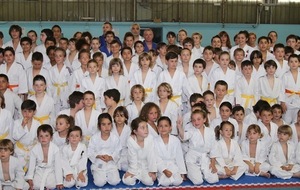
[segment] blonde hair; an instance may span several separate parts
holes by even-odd
[[[192,37],[195,36],[199,36],[200,40],[202,39],[202,34],[198,32],[194,32],[192,35]]]
[[[138,84],[135,85],[131,87],[130,98],[133,102],[134,100],[133,96],[133,92],[136,88],[137,89],[141,90],[143,94],[142,101],[143,102],[144,102],[146,97],[146,93],[144,87],[142,85]]]
[[[257,133],[260,134],[260,138],[264,137],[263,136],[262,131],[261,133],[261,128],[256,124],[252,124],[248,126],[246,133],[246,137],[248,138],[248,132],[249,134],[251,130],[252,130]]]
[[[140,55],[139,56],[139,60],[138,61],[139,67],[143,66],[141,64],[142,59],[147,58],[145,59],[150,61],[149,68],[151,68],[153,64],[151,55],[148,53],[144,52]]]
[[[293,134],[292,128],[288,125],[282,125],[278,127],[277,133],[281,133],[289,135],[291,137]]]
[[[114,58],[110,61],[109,66],[109,70],[108,68],[109,72],[109,76],[112,76],[112,66],[115,65],[119,65],[120,67],[119,75],[120,73],[120,75],[124,75],[124,72],[122,62],[120,58]]]
[[[173,95],[173,91],[171,85],[168,83],[164,82],[160,84],[157,88],[157,94],[159,97],[159,88],[163,88],[161,87],[165,88],[168,93],[171,93],[168,95],[168,99],[172,99],[171,98]]]
[[[12,156],[14,153],[14,146],[13,142],[9,139],[3,139],[1,140],[0,141],[0,149],[8,149],[11,153]]]

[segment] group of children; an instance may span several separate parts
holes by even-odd
[[[84,39],[70,39],[66,50],[62,42],[59,47],[52,47],[57,42],[51,38],[51,32],[43,29],[42,34],[48,36],[44,41],[46,52],[42,50],[31,53],[31,66],[17,58],[15,53],[17,49],[13,46],[1,50],[5,60],[0,66],[0,121],[1,125],[0,138],[0,159],[3,175],[0,186],[21,189],[33,189],[73,187],[84,187],[88,185],[87,163],[90,159],[94,185],[101,187],[108,183],[115,186],[121,181],[127,185],[134,185],[138,181],[150,186],[157,180],[159,185],[165,186],[181,184],[187,177],[196,185],[202,184],[204,180],[213,184],[224,178],[239,179],[243,174],[270,178],[271,174],[284,179],[300,176],[300,143],[300,76],[300,57],[293,53],[284,61],[286,46],[275,43],[270,54],[269,37],[258,38],[258,51],[245,44],[250,35],[242,30],[238,35],[238,45],[231,48],[224,48],[218,53],[218,40],[224,38],[223,33],[212,38],[212,46],[198,48],[202,36],[196,32],[191,38],[186,36],[179,45],[158,43],[155,50],[144,51],[144,42],[128,43],[128,38],[135,38],[127,33],[123,49],[112,31],[106,31],[105,36],[106,50],[111,56],[99,51],[100,44],[98,38],[91,38],[89,43]],[[20,41],[23,51],[31,51],[29,38],[23,37]],[[14,24],[10,30],[12,41],[23,33]],[[122,177],[119,170],[126,172]],[[232,59],[235,63],[230,65]]]

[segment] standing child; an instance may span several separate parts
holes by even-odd
[[[106,89],[114,89],[114,88],[118,90],[120,94],[120,99],[117,103],[119,104],[117,105],[127,105],[129,102],[129,87],[128,80],[124,75],[124,73],[121,59],[117,58],[114,58],[110,61],[109,66],[109,76],[106,78],[105,79]]]
[[[36,103],[37,109],[34,118],[40,122],[40,124],[47,124],[54,125],[55,114],[54,101],[52,97],[46,93],[46,84],[47,86],[46,79],[41,75],[36,75],[33,79],[33,88],[35,92],[36,93],[32,96],[28,98],[32,100]]]
[[[190,44],[192,43],[190,42],[185,42],[185,41],[189,39],[193,42],[191,38],[190,39],[189,37],[184,40],[185,43],[184,47],[185,46],[190,47],[188,48],[183,48],[180,52],[180,62],[178,66],[178,70],[179,69],[185,73],[186,77],[188,77],[193,74],[193,63],[196,58],[193,58],[192,60],[192,53],[190,48],[192,48]]]
[[[0,181],[1,189],[21,189],[25,190],[29,189],[29,186],[24,179],[25,174],[22,168],[22,164],[19,163],[17,158],[13,156],[14,152],[14,146],[12,141],[8,139],[2,139],[4,140],[0,140],[0,156],[1,154],[0,161],[0,168],[1,172]]]
[[[283,75],[288,71],[289,71],[288,61],[284,60],[285,51],[284,49],[284,45],[280,43],[274,46],[274,54],[275,56],[274,61],[275,61],[277,65],[277,69],[275,73],[275,74],[278,78],[282,79]]]
[[[277,104],[275,104],[271,107],[273,116],[272,121],[273,122],[278,126],[280,126],[286,124],[286,123],[282,118],[283,113],[283,109],[281,105]]]
[[[222,103],[226,101],[231,103],[232,104],[234,103],[229,101],[231,100],[228,97],[228,86],[227,82],[226,82],[223,80],[218,80],[215,85],[214,87],[215,101],[215,107],[218,108],[219,108]]]
[[[152,71],[157,75],[155,76],[159,76],[159,74],[164,70],[163,66],[158,64],[157,60],[158,56],[158,52],[157,51],[152,49],[153,50],[149,50],[148,54],[150,55],[151,59],[151,63],[150,63]]]
[[[204,102],[209,113],[208,114],[208,120],[210,121],[214,120],[214,119],[219,117],[219,112],[216,110],[218,110],[215,104],[215,95],[212,91],[208,90],[203,93],[204,101]]]
[[[130,85],[131,87],[136,84],[139,84],[143,86],[145,90],[146,94],[145,102],[155,101],[155,90],[156,86],[157,76],[153,70],[152,72],[151,66],[152,68],[151,56],[147,53],[142,53],[139,57],[139,65],[140,69],[139,69],[133,73],[133,76],[130,81]]]
[[[104,103],[104,99],[103,94],[105,90],[105,80],[101,77],[98,76],[98,66],[96,61],[94,60],[89,60],[87,64],[89,75],[82,79],[82,83],[81,90],[83,92],[87,91],[91,91],[94,93],[95,97],[95,103],[94,108],[99,111],[102,112],[102,108],[103,110],[105,107]]]
[[[212,71],[219,67],[219,66],[213,59],[215,55],[215,52],[213,47],[211,46],[206,46],[203,51],[203,58],[206,64],[206,66],[204,70],[205,71],[204,74],[206,74],[207,79],[208,77],[208,79],[210,83],[211,74],[212,76]],[[210,89],[211,89],[214,87],[210,85]]]
[[[34,101],[30,100],[26,100],[22,103],[21,107],[22,113],[23,118],[21,119],[15,120],[13,128],[12,137],[12,138],[15,142],[15,155],[18,159],[19,164],[20,163],[26,173],[28,169],[29,160],[30,152],[33,147],[37,142],[37,137],[36,133],[38,128],[40,124],[37,120],[33,119],[36,112],[36,104]]]
[[[167,51],[167,44],[163,42],[159,42],[157,45],[157,47],[156,51],[158,54],[156,61],[156,65],[160,66],[162,69],[163,70],[167,69],[166,58],[165,58]]]
[[[29,182],[30,189],[42,189],[46,188],[51,189],[63,189],[63,179],[62,172],[61,157],[59,152],[59,148],[53,143],[51,141],[53,134],[53,130],[51,126],[47,124],[42,124],[37,130],[37,135],[39,143],[34,146],[30,153],[30,158],[28,171],[25,178]]]
[[[257,79],[265,75],[266,75],[266,70],[264,68],[264,64],[262,58],[262,53],[260,51],[256,50],[255,50],[251,53],[250,57],[250,61],[253,63],[253,70],[252,77],[257,78]]]
[[[64,184],[63,182],[64,187],[70,188],[74,186],[75,184],[76,188],[78,188],[87,186],[88,182],[87,169],[87,149],[85,145],[81,142],[82,138],[82,132],[81,128],[77,126],[73,126],[73,127],[69,129],[67,136],[67,144],[63,146],[61,153],[62,155],[62,162],[63,162],[62,166],[64,179]]]
[[[245,54],[245,58],[248,59],[251,53],[254,49],[248,45],[247,44],[249,38],[249,34],[245,29],[244,31],[240,31],[237,36],[238,40],[238,45],[234,46],[230,49],[230,57],[234,57],[233,56],[235,49],[240,48],[242,48],[244,50]]]
[[[127,155],[128,157],[127,139],[129,138],[131,131],[129,126],[128,125],[128,113],[127,109],[123,106],[120,106],[115,109],[113,117],[114,123],[111,132],[115,134],[115,135],[119,137],[120,143],[122,147],[120,155],[120,158],[118,162],[118,169],[123,171],[127,171],[128,167],[128,162]]]
[[[122,63],[124,74],[124,76],[128,79],[128,83],[130,83],[130,81],[134,73],[139,69],[138,64],[137,64],[134,62],[132,62],[132,49],[128,47],[125,47],[121,49]]]
[[[127,141],[128,153],[128,158],[129,162],[128,169],[122,178],[123,183],[127,185],[131,185],[132,186],[136,184],[136,180],[141,181],[144,185],[151,186],[153,185],[156,178],[157,167],[157,163],[155,155],[155,149],[153,140],[152,136],[148,134],[148,127],[146,122],[140,118],[137,118],[132,121],[131,126],[132,131],[130,136]]]
[[[287,109],[285,114],[284,115],[284,119],[288,124],[296,121],[297,113],[299,109],[300,101],[300,70],[299,66],[300,62],[300,57],[295,54],[294,54],[289,57],[288,62],[290,69],[287,73],[284,74],[283,79],[283,87],[285,90],[285,101],[286,107]]]
[[[130,98],[132,101],[131,103],[126,106],[126,108],[128,111],[129,122],[130,124],[132,120],[139,116],[141,110],[144,105],[145,97],[146,99],[146,94],[145,90],[143,86],[139,84],[137,84],[131,87],[131,94]]]
[[[184,176],[186,173],[186,169],[180,142],[178,138],[170,134],[172,128],[172,124],[170,119],[165,116],[161,116],[158,121],[158,127],[159,135],[154,141],[155,147],[157,151],[159,159],[158,166],[158,183],[163,186],[168,186],[172,185],[179,186],[183,181]]]
[[[268,151],[263,141],[261,141],[262,134],[259,126],[255,124],[251,124],[248,128],[246,133],[247,137],[248,138],[241,142],[241,148],[244,162],[246,163],[248,167],[246,171],[246,175],[255,176],[263,176],[269,178],[270,178],[270,174],[268,172],[270,168],[270,164],[267,161]]]
[[[111,133],[112,127],[112,117],[107,113],[102,113],[98,118],[98,127],[99,131],[94,134],[91,139],[88,148],[88,157],[92,163],[91,169],[94,180],[95,185],[99,187],[103,187],[107,182],[111,185],[117,185],[121,180],[119,175],[118,166],[118,161],[120,157],[121,146],[119,138],[115,134]]]
[[[206,67],[206,62],[202,59],[196,59],[193,63],[193,67],[194,73],[188,77],[188,81],[190,85],[192,94],[193,93],[202,93],[209,89],[209,84],[208,80],[206,76],[203,72]]]
[[[95,54],[94,52],[92,59],[93,59],[97,62],[98,68],[98,73],[99,77],[105,78],[108,77],[108,72],[107,68],[104,67],[103,64],[105,61],[104,61],[105,59],[104,58],[106,54],[101,52],[96,52]]]
[[[216,158],[217,163],[216,166],[218,172],[219,178],[227,178],[229,177],[234,180],[238,180],[244,173],[246,170],[246,165],[243,161],[243,158],[242,153],[237,141],[234,140],[235,129],[232,123],[228,121],[223,121],[220,125],[220,127],[217,127],[215,131],[216,131],[216,137],[218,141],[216,147],[216,151],[220,154]]]
[[[161,115],[169,118],[173,124],[175,124],[178,118],[178,115],[181,114],[181,111],[177,104],[173,101],[172,102],[171,98],[173,94],[172,87],[167,83],[163,82],[157,87],[157,91],[159,99],[160,100],[156,102],[159,107],[161,111]],[[173,125],[170,133],[174,135],[178,135],[178,133],[175,125]]]
[[[202,58],[203,54],[204,47],[201,46],[202,36],[203,35],[198,32],[196,32],[192,34],[192,36],[194,43],[194,48],[192,49],[192,53],[193,53],[195,57]]]
[[[209,183],[214,183],[218,182],[218,177],[216,168],[215,164],[216,160],[215,161],[216,156],[214,152],[212,152],[213,148],[216,144],[214,137],[213,139],[214,134],[214,130],[208,127],[207,112],[200,110],[196,110],[192,112],[191,117],[193,128],[190,128],[185,132],[181,121],[177,122],[177,127],[179,132],[179,136],[183,141],[189,140],[189,147],[185,157],[187,168],[187,177],[191,180],[193,184],[197,185],[202,184],[204,179]]]
[[[58,115],[57,119],[56,120],[56,125],[55,129],[58,131],[54,132],[54,133],[52,141],[55,144],[60,148],[62,148],[66,143],[67,136],[69,129],[73,127],[74,125],[74,123],[73,118],[70,117],[66,115]]]
[[[8,139],[10,138],[12,134],[11,134],[13,126],[13,119],[12,115],[9,111],[5,109],[5,99],[2,93],[0,93],[0,124],[1,122],[0,131],[0,140],[4,139]]]
[[[135,53],[133,54],[132,58],[132,62],[137,63],[138,63],[139,55],[141,55],[144,51],[144,46],[142,41],[136,41],[134,44]]]
[[[65,61],[65,65],[67,66],[73,71],[79,68],[80,66],[80,64],[78,60],[78,54],[80,49],[77,49],[76,45],[77,41],[75,38],[71,38],[69,41],[68,45],[68,49],[69,51],[66,57]]]
[[[157,121],[160,117],[161,115],[161,111],[158,105],[152,102],[148,102],[143,106],[139,116],[142,120],[147,122],[147,126],[149,131],[149,133],[152,137],[156,137],[158,136]]]
[[[271,165],[271,167],[270,172],[277,177],[283,179],[290,179],[291,177],[295,177],[300,178],[300,167],[298,163],[297,165],[296,154],[296,146],[293,142],[289,141],[291,138],[293,133],[291,127],[288,125],[283,125],[278,128],[277,134],[278,138],[278,141],[273,144],[270,151],[269,157],[269,161]]]

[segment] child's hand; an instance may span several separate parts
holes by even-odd
[[[285,102],[281,102],[281,106],[284,114],[287,110],[287,107]]]
[[[238,167],[236,165],[230,173],[231,176],[236,174],[237,172]]]
[[[133,177],[135,175],[130,173],[131,172],[126,172],[124,176],[124,178],[131,177]]]
[[[111,156],[107,155],[103,155],[103,159],[102,160],[106,162],[108,162],[112,160],[113,160]]]
[[[289,164],[286,166],[287,168],[286,172],[287,171],[291,171],[293,167],[293,165],[291,164]]]
[[[22,127],[26,126],[28,122],[28,118],[23,118],[21,125]]]
[[[73,178],[74,180],[74,178],[73,174],[70,174],[66,175],[66,179],[65,177],[66,181],[70,182]]]
[[[182,127],[183,121],[182,117],[178,117],[177,122],[176,120],[176,125],[178,129],[181,129]]]
[[[29,180],[27,181],[29,185],[29,190],[33,190],[33,184],[34,186],[33,181],[34,180]]]
[[[149,172],[148,174],[152,179],[154,182],[156,179],[156,174],[153,172]]]
[[[57,186],[56,184],[56,189],[60,190],[64,188],[63,184],[58,184]]]
[[[253,174],[255,171],[255,166],[254,168],[253,164],[247,166],[249,166],[249,173]]]
[[[162,172],[169,178],[172,176],[172,172],[166,169]]]
[[[78,174],[77,180],[83,182],[85,182],[85,177],[83,173],[83,171],[82,171],[79,173]]]
[[[216,173],[218,171],[215,165],[216,164],[212,164],[212,162],[209,166],[209,170],[210,168],[212,173]]]
[[[231,171],[227,168],[229,167],[224,166],[226,167],[224,167],[225,173],[227,176],[231,176]]]
[[[286,166],[281,166],[281,169],[287,171],[288,171],[288,167]]]

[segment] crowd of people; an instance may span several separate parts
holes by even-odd
[[[122,40],[114,34],[111,22],[104,22],[102,36],[93,37],[89,32],[76,32],[71,39],[62,37],[62,28],[58,25],[41,30],[39,46],[37,31],[31,30],[25,35],[19,25],[12,25],[9,30],[10,41],[3,43],[3,33],[0,32],[0,169],[0,186],[4,189],[57,189],[88,186],[87,161],[91,162],[91,169],[94,184],[99,187],[109,184],[116,185],[122,182],[131,187],[139,181],[148,186],[152,186],[156,180],[161,186],[179,185],[188,178],[193,184],[198,185],[205,181],[212,184],[227,177],[237,181],[242,175],[263,176],[267,179],[273,176],[284,179],[295,177],[300,178],[300,95],[300,37],[291,33],[286,38],[286,44],[278,43],[276,31],[271,31],[265,36],[257,37],[255,33],[240,30],[235,36],[233,46],[227,31],[222,31],[211,38],[211,44],[204,47],[200,44],[203,37],[199,31],[190,35],[183,29],[167,32],[166,42],[154,43],[154,32],[149,28],[145,29],[141,37],[139,24],[134,22]],[[121,177],[119,171],[125,171]]]

